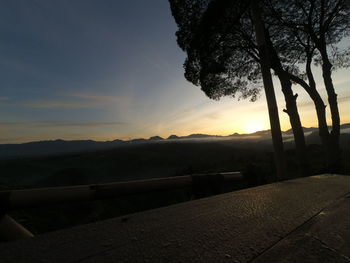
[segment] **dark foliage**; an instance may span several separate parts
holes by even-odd
[[[187,58],[184,64],[186,79],[196,85],[200,85],[207,96],[213,99],[218,99],[223,96],[230,96],[234,97],[239,93],[239,98],[250,98],[253,102],[257,97],[262,84],[261,79],[259,65],[254,57],[257,53],[256,45],[252,41],[254,34],[254,28],[247,18],[247,10],[249,6],[249,1],[231,1],[227,0],[219,1],[176,1],[170,1],[173,16],[178,25],[179,29],[176,34],[179,46],[187,53]],[[250,36],[242,38],[243,33]]]

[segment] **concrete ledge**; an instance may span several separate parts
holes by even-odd
[[[254,260],[262,262],[303,262],[305,254],[332,253],[330,262],[345,262],[350,256],[350,208],[348,195],[350,191],[350,176],[332,175],[321,175],[276,183],[202,199],[153,210],[41,235],[29,240],[24,240],[0,244],[0,262],[246,262]],[[304,235],[314,235],[316,230],[318,242],[306,242]],[[310,256],[310,262],[316,262],[319,258]]]

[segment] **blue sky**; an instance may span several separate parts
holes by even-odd
[[[9,0],[1,3],[0,18],[0,143],[19,142],[50,139],[81,139],[112,140],[118,138],[124,139],[157,135],[166,137],[172,134],[184,135],[191,133],[228,134],[268,128],[268,117],[263,94],[257,102],[253,103],[226,98],[219,101],[213,101],[207,98],[199,88],[192,85],[184,79],[182,65],[186,55],[177,46],[175,37],[176,25],[171,15],[168,0],[131,0],[127,1],[113,0],[59,0]],[[342,122],[350,122],[350,111],[348,107],[350,93],[348,89],[350,82],[349,72],[347,68],[336,73],[335,80],[342,102],[340,106],[344,117]],[[316,126],[315,116],[308,98],[299,90],[301,111],[305,126]],[[282,112],[283,100],[276,81],[276,88],[280,107],[282,128],[289,129],[288,120]]]

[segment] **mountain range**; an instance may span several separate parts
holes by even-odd
[[[170,135],[169,137],[165,139],[159,136],[154,136],[147,139],[142,138],[129,140],[128,141],[120,140],[107,141],[77,140],[68,141],[59,139],[55,140],[40,141],[16,144],[0,144],[0,158],[3,159],[23,157],[28,157],[54,155],[65,154],[70,153],[89,152],[101,150],[106,150],[118,147],[125,147],[135,145],[148,143],[171,142],[178,142],[191,140],[200,142],[218,140],[230,140],[234,141],[241,140],[255,140],[262,141],[271,139],[270,130],[264,130],[249,134],[241,134],[235,133],[227,136],[200,134],[192,134],[185,136]],[[304,128],[305,134],[309,142],[318,143],[318,128]],[[289,141],[293,140],[293,133],[291,129],[286,131],[282,132],[284,140]],[[342,132],[346,133],[350,133],[350,123],[341,125]]]

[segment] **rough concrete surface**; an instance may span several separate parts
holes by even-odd
[[[72,228],[45,234],[29,239],[0,244],[0,262],[168,262],[346,262],[350,262],[350,176],[332,175],[321,175],[275,183],[179,204]]]

